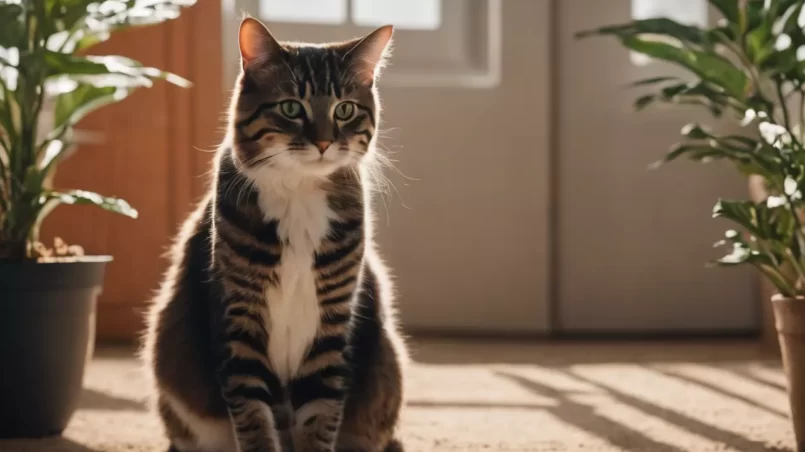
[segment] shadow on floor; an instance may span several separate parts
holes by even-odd
[[[455,401],[439,401],[417,400],[409,400],[406,404],[407,407],[428,408],[450,408],[473,409],[510,409],[533,410],[544,410],[550,406],[546,404],[538,404],[534,403],[530,404],[516,403],[494,402],[477,402]]]
[[[540,396],[552,397],[558,400],[559,404],[546,410],[566,422],[603,439],[616,446],[628,451],[649,450],[653,452],[682,451],[679,447],[665,443],[661,443],[623,425],[597,415],[594,408],[571,400],[570,396],[578,393],[567,391],[560,391],[537,382],[531,379],[509,372],[497,371],[496,375],[507,380],[511,381]],[[621,403],[695,434],[744,452],[794,452],[788,448],[775,448],[712,425],[707,424],[674,411],[647,402],[632,395],[589,379],[573,371],[562,371],[569,376],[592,386]]]
[[[691,377],[675,370],[667,369],[647,368],[668,378],[680,380],[688,384],[700,387],[725,397],[741,401],[746,404],[750,405],[754,408],[784,419],[788,419],[788,413],[768,407],[742,395],[715,385],[705,381]],[[736,372],[737,376],[741,374]]]
[[[43,450],[50,452],[105,452],[99,450],[90,448],[65,438],[57,437],[32,440],[0,440],[0,451],[7,452],[40,452]]]
[[[113,410],[120,411],[146,411],[146,407],[144,403],[134,400],[119,397],[111,395],[92,389],[84,388],[79,404],[79,409]]]
[[[497,370],[496,375],[502,378],[515,383],[535,394],[542,397],[556,398],[557,404],[543,409],[561,421],[574,426],[609,443],[626,451],[679,452],[688,452],[683,449],[670,444],[659,442],[646,436],[640,432],[619,423],[596,414],[592,407],[572,400],[570,396],[584,394],[586,392],[561,391],[516,374]]]
[[[776,389],[787,393],[787,388],[785,384],[782,384],[776,381],[772,381],[768,379],[758,377],[758,376],[753,374],[750,370],[746,369],[742,369],[732,369],[732,371],[741,376],[745,378],[760,384],[765,385],[773,389]]]
[[[768,361],[770,367],[779,366],[779,360],[773,358],[754,340],[728,338],[724,339],[692,340],[673,339],[629,340],[613,339],[589,341],[580,341],[565,339],[522,341],[508,339],[468,338],[456,339],[443,338],[426,340],[414,339],[408,342],[413,360],[420,363],[447,365],[458,364],[531,364],[545,366],[560,366],[574,364],[615,363],[644,364],[681,362],[710,364],[748,360],[760,362]]]

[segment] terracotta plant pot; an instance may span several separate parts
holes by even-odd
[[[772,298],[775,320],[784,368],[788,383],[788,391],[794,429],[798,452],[805,452],[805,299],[792,299],[777,295]]]

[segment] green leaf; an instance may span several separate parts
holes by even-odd
[[[63,159],[63,155],[69,151],[71,146],[62,139],[69,131],[76,124],[84,117],[91,112],[109,104],[118,102],[124,99],[134,91],[132,89],[109,87],[97,87],[92,85],[80,84],[75,90],[57,95],[54,110],[54,128],[40,149],[40,154],[38,158],[43,177],[47,177],[55,167]]]
[[[746,246],[734,243],[731,252],[724,256],[711,262],[711,265],[726,267],[731,267],[744,264],[749,264],[754,266],[760,270],[766,277],[782,294],[793,295],[796,291],[769,256],[763,253],[753,250]]]
[[[746,48],[746,52],[749,59],[756,64],[760,64],[774,52],[774,42],[771,40],[772,36],[770,26],[761,26],[749,32],[745,38]]]
[[[44,194],[41,200],[42,204],[54,200],[62,204],[77,205],[94,205],[106,210],[132,218],[137,218],[138,212],[125,201],[121,199],[112,197],[105,197],[96,193],[82,190],[71,190],[63,192],[50,191]]]
[[[640,96],[634,103],[634,108],[639,111],[645,108],[656,100],[657,100],[657,96],[650,94],[648,95]]]
[[[713,136],[709,130],[698,124],[694,123],[689,123],[682,128],[681,133],[682,135],[692,139],[707,139]]]
[[[724,89],[735,98],[740,100],[745,98],[745,92],[750,83],[746,75],[729,61],[714,53],[706,53],[661,42],[644,40],[636,37],[626,37],[621,40],[625,46],[632,50],[654,58],[674,63],[685,68],[694,73],[704,80],[712,83]]]
[[[23,190],[27,193],[37,193],[41,191],[43,178],[42,174],[34,163],[26,168],[23,180]]]
[[[677,144],[660,160],[651,164],[648,169],[656,169],[667,163],[677,159],[682,156],[686,156],[692,160],[700,162],[706,162],[715,158],[726,158],[729,156],[725,151],[706,145]]]
[[[576,38],[584,38],[595,35],[614,35],[622,38],[633,37],[639,35],[651,35],[661,37],[667,37],[704,47],[709,48],[713,45],[707,31],[694,26],[685,25],[667,18],[649,18],[651,19],[636,20],[625,24],[601,27],[596,29],[583,31],[576,34]]]
[[[634,87],[642,86],[651,85],[668,81],[673,81],[680,80],[676,77],[668,76],[660,76],[656,77],[648,78],[636,81],[629,84],[629,86]]]
[[[97,4],[99,0],[43,0],[45,3],[45,8],[46,14],[49,18],[55,32],[71,30],[75,26],[88,15],[88,7],[94,3]]]
[[[782,260],[782,256],[770,251],[765,251],[756,249],[746,242],[738,232],[733,230],[728,230],[725,235],[726,239],[718,242],[714,245],[715,247],[731,245],[730,252],[726,255],[709,263],[712,266],[731,267],[743,264],[749,264],[754,266],[760,270],[779,291],[784,294],[793,294],[795,291],[792,285],[788,280],[779,267],[779,264]]]
[[[737,25],[739,20],[738,4],[737,0],[710,0],[710,4],[718,10],[724,17],[729,23]]]
[[[54,111],[55,116],[54,123],[54,128],[57,129],[67,124],[72,125],[76,124],[85,116],[91,112],[103,106],[120,101],[129,95],[130,90],[122,88],[110,87],[99,87],[87,84],[81,84],[74,90],[57,96]]]
[[[662,88],[658,94],[649,94],[641,96],[635,103],[635,107],[638,111],[657,101],[683,105],[688,104],[699,105],[707,107],[715,117],[720,116],[725,109],[730,108],[738,112],[743,112],[743,108],[733,102],[723,90],[708,83],[703,81],[698,83],[685,83],[673,84]],[[647,83],[656,79],[647,79]]]
[[[66,15],[59,22],[58,30],[68,30],[71,35],[71,43],[67,46],[74,51],[88,48],[100,42],[107,41],[113,32],[129,28],[149,26],[177,18],[182,8],[194,5],[197,0],[117,0],[112,6],[112,1],[101,7],[97,0],[45,0],[51,2],[71,3]]]
[[[0,1],[0,29],[0,47],[9,48],[14,48],[19,47],[25,36],[24,11],[20,4],[8,3],[4,1]]]
[[[73,75],[91,75],[117,73],[132,76],[136,76],[135,68],[140,66],[139,62],[122,57],[83,57],[51,51],[44,52],[44,59],[50,76],[66,74]],[[116,70],[110,69],[106,63],[112,63]]]
[[[779,35],[783,33],[790,33],[797,30],[799,28],[797,24],[798,17],[803,7],[803,3],[798,1],[788,7],[784,13],[784,14],[776,18],[772,26],[772,33],[775,35]]]
[[[756,223],[757,214],[755,204],[749,201],[733,201],[720,199],[713,208],[713,218],[725,218],[734,222],[743,227],[751,233],[759,238],[764,239],[768,238],[763,233]]]
[[[719,265],[726,266],[731,266],[738,265],[749,262],[753,260],[757,263],[762,263],[766,265],[771,265],[770,259],[767,257],[755,252],[744,243],[733,243],[731,252],[715,261],[713,261]]]
[[[96,56],[82,57],[55,52],[47,51],[44,56],[49,76],[62,76],[66,75],[75,80],[85,83],[90,83],[96,86],[116,86],[120,87],[143,86],[151,86],[150,79],[163,79],[169,82],[182,87],[193,86],[189,81],[177,75],[151,67],[144,67],[137,61],[121,56]]]

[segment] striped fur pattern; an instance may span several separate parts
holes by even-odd
[[[157,391],[156,406],[174,451],[188,452],[348,451],[361,452],[402,451],[402,444],[394,438],[402,402],[402,376],[406,355],[390,307],[390,280],[373,247],[371,215],[366,167],[371,161],[379,111],[374,81],[391,35],[390,27],[381,28],[361,40],[325,45],[278,43],[257,20],[246,18],[239,34],[243,68],[232,104],[229,134],[217,155],[213,188],[185,223],[171,253],[172,263],[150,313],[143,352]]]

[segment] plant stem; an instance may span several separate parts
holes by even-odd
[[[796,289],[790,286],[784,275],[782,275],[776,268],[760,265],[755,266],[773,283],[781,293],[783,296],[792,297],[796,296]]]
[[[2,89],[4,102],[6,109],[7,119],[7,124],[3,127],[13,147],[13,141],[16,134],[14,128],[13,112],[12,108],[11,103],[14,100],[11,93],[6,84],[3,78],[4,77],[0,77],[0,89]]]
[[[803,140],[803,133],[805,133],[804,127],[805,121],[805,91],[803,91],[803,85],[801,84],[797,86],[797,91],[799,94],[799,118],[798,122],[799,128],[799,135],[801,135],[797,138],[801,141]]]
[[[782,81],[775,78],[774,82],[775,84],[776,91],[780,104],[781,109],[783,114],[784,126],[789,133],[789,135],[791,130],[790,123],[790,118],[787,104],[786,103],[786,99],[783,93]]]
[[[805,271],[803,270],[801,262],[795,257],[791,249],[787,247],[785,251],[785,255],[791,263],[794,269],[797,274],[797,280],[802,283],[805,283]]]
[[[785,96],[783,95],[782,82],[779,78],[775,78],[774,81],[778,98],[783,115],[784,125],[791,141],[790,145],[802,153],[803,148],[799,139],[793,132],[791,125],[791,120]],[[781,191],[786,200],[786,205],[793,217],[795,224],[795,229],[794,234],[798,249],[801,255],[805,249],[805,233],[798,214],[798,210],[791,196],[783,186]],[[802,262],[794,256],[789,246],[787,251],[798,275],[798,279],[801,284],[805,284],[805,272],[802,267]],[[779,153],[780,157],[787,160],[783,154]],[[794,177],[788,174],[785,174],[786,177]],[[802,103],[802,96],[799,101]]]

